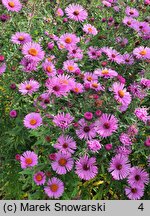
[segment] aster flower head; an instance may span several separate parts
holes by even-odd
[[[130,200],[137,200],[141,198],[144,194],[144,188],[137,187],[127,186],[125,189],[125,193]]]
[[[85,72],[84,74],[84,78],[83,78],[85,83],[89,83],[93,81],[98,81],[98,76],[93,73],[89,72]]]
[[[124,63],[123,58],[121,54],[115,50],[111,49],[108,49],[106,55],[107,55],[109,60],[113,62],[115,62],[119,64]]]
[[[67,8],[66,6],[65,13],[67,14],[68,18],[73,20],[76,21],[81,21],[81,22],[87,19],[88,14],[87,12],[81,5],[77,4],[70,4]]]
[[[145,89],[146,87],[146,89],[150,89],[150,79],[142,78],[140,81],[140,83],[141,87]]]
[[[40,172],[35,173],[33,177],[33,179],[37,186],[38,185],[44,185],[46,180],[46,176],[44,172],[38,171]]]
[[[47,92],[51,95],[52,94],[53,94],[57,97],[59,97],[66,96],[68,91],[68,90],[67,86],[61,84],[63,83],[60,83],[60,79],[59,78],[54,76],[55,77],[52,77],[46,80],[46,86],[48,90]]]
[[[79,138],[79,139],[83,140],[81,139],[89,140],[95,138],[96,135],[95,124],[89,124],[85,121],[86,120],[82,118],[82,120],[81,118],[78,122],[79,125],[77,129],[76,128],[76,133]]]
[[[87,144],[90,151],[94,152],[94,153],[99,151],[102,147],[99,141],[99,140],[94,139],[92,140],[87,141]]]
[[[95,74],[98,76],[106,78],[112,78],[117,76],[119,74],[114,70],[105,68],[103,69],[97,69],[94,71],[94,75]]]
[[[57,199],[57,198],[61,197],[64,191],[64,183],[59,179],[55,177],[54,177],[50,179],[49,179],[47,183],[47,187],[46,185],[44,188],[45,193],[49,196],[48,197]]]
[[[56,16],[60,16],[60,17],[64,16],[64,13],[62,9],[60,8],[58,8],[56,12]]]
[[[74,82],[71,89],[75,94],[78,94],[83,93],[84,89],[83,90],[83,85],[80,83]]]
[[[147,111],[148,109],[144,107],[140,108],[136,108],[134,112],[134,113],[138,119],[144,122],[145,124],[147,122],[148,118],[148,112]]]
[[[149,176],[147,172],[143,169],[140,167],[133,167],[130,169],[130,173],[128,177],[128,181],[129,185],[133,187],[137,187],[144,188],[144,184],[148,184],[149,182]]]
[[[150,136],[148,136],[145,141],[144,143],[146,147],[150,147]]]
[[[87,181],[94,178],[97,174],[98,173],[98,169],[96,165],[96,158],[94,157],[89,158],[87,155],[83,155],[85,156],[79,158],[76,162],[76,169],[75,173],[77,174],[79,178]]]
[[[96,91],[101,91],[102,90],[103,92],[104,88],[98,81],[91,81],[90,84],[90,88]]]
[[[128,27],[133,28],[134,25],[136,25],[137,21],[131,17],[125,17],[123,20],[123,24],[127,25]]]
[[[40,114],[38,113],[33,112],[28,114],[25,116],[23,123],[24,121],[24,126],[29,129],[35,129],[40,126],[42,125],[42,118]]]
[[[25,44],[24,44],[22,48],[22,53],[26,58],[30,60],[37,61],[37,62],[43,60],[45,54],[43,50],[42,49],[41,45],[37,43],[33,42],[29,42]]]
[[[117,118],[113,115],[103,113],[100,118],[100,119],[95,122],[96,130],[96,131],[100,136],[104,137],[104,138],[112,135],[118,128],[118,122]]]
[[[131,54],[125,53],[127,54],[123,54],[122,58],[123,56],[123,60],[124,64],[131,65],[134,63],[134,59],[132,54]]]
[[[54,122],[56,126],[60,127],[62,129],[67,129],[71,124],[74,119],[74,117],[72,117],[68,112],[67,114],[63,113],[60,113],[55,116],[54,117],[53,122]]]
[[[32,151],[27,151],[25,152],[24,152],[20,158],[21,168],[24,169],[28,168],[29,167],[33,167],[38,164],[38,158],[37,154],[36,154]]]
[[[150,59],[150,48],[149,47],[145,47],[141,46],[136,48],[133,50],[133,55],[138,59]]]
[[[43,69],[49,77],[52,76],[56,75],[56,71],[55,67],[53,63],[48,61],[46,61],[42,63],[42,67]]]
[[[117,102],[123,105],[124,105],[128,106],[131,102],[131,96],[129,92],[128,93],[124,87],[124,84],[122,83],[115,82],[112,87],[112,89],[114,93],[114,97]]]
[[[24,44],[32,41],[32,39],[30,35],[30,34],[23,32],[16,32],[16,33],[12,35],[11,39],[12,43],[22,45]]]
[[[80,40],[75,34],[70,33],[66,33],[62,35],[59,40],[59,43],[63,45],[65,49],[66,47],[67,49],[71,46],[75,46]]]
[[[82,50],[78,47],[75,45],[73,46],[69,46],[67,50],[68,50],[68,59],[73,59],[75,61],[82,60],[83,56],[83,50]]]
[[[95,36],[95,34],[96,36],[98,32],[96,28],[90,24],[85,24],[83,27],[83,31],[87,34]]]
[[[129,8],[131,7],[127,6],[125,12],[127,16],[134,17],[138,17],[139,15],[139,14],[138,10],[134,8]]]
[[[120,142],[124,145],[131,145],[132,143],[132,142],[129,136],[127,136],[129,135],[125,133],[121,133],[121,135],[119,137]]]
[[[73,60],[66,60],[68,61],[64,61],[63,65],[63,69],[68,72],[71,73],[75,73],[77,69],[78,70],[79,69],[78,64],[77,66],[77,62],[76,64]]]
[[[130,164],[127,156],[121,154],[117,154],[116,156],[111,159],[110,165],[108,170],[111,174],[115,180],[120,180],[125,178],[129,175],[130,171]]]
[[[116,153],[119,154],[123,155],[127,157],[129,156],[127,155],[130,155],[132,151],[131,148],[131,146],[127,145],[123,145],[125,146],[120,146],[116,149]]]
[[[55,154],[55,159],[51,164],[53,170],[56,171],[57,174],[63,175],[72,170],[74,163],[74,162],[73,158],[72,158],[70,153],[65,153],[59,152]]]
[[[35,80],[28,80],[30,81],[26,81],[20,84],[19,85],[19,92],[23,93],[21,94],[23,95],[27,94],[31,95],[35,92],[39,90],[40,85],[39,82],[38,82]]]
[[[101,49],[100,49],[96,47],[90,46],[88,49],[87,53],[90,59],[94,59],[94,60],[98,59],[101,55],[102,54]]]
[[[22,5],[19,0],[2,0],[2,4],[6,7],[8,11],[14,12],[18,12],[22,9]]]
[[[20,63],[22,67],[23,66],[22,70],[25,72],[30,73],[30,72],[35,71],[37,70],[38,62],[34,61],[30,59],[28,59],[24,57],[21,61]]]
[[[68,136],[62,135],[57,139],[56,145],[55,143],[54,148],[55,148],[62,152],[63,153],[68,153],[73,154],[75,151],[77,147],[76,148],[76,143],[72,137],[67,135]]]

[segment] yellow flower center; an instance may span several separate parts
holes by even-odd
[[[37,182],[38,181],[41,181],[42,179],[42,175],[40,174],[39,173],[36,177]]]
[[[71,71],[75,70],[74,69],[74,67],[70,65],[69,67],[68,65],[68,70]]]
[[[91,34],[92,32],[92,28],[90,27],[89,26],[88,30]]]
[[[32,88],[33,87],[29,84],[26,85],[26,90],[31,90]]]
[[[141,55],[143,56],[147,54],[146,50],[142,50],[140,53],[140,55]]]
[[[32,163],[32,159],[30,158],[26,158],[25,161],[27,165],[30,165]]]
[[[75,86],[74,91],[78,93],[79,92],[79,88],[76,87]]]
[[[24,37],[23,36],[19,36],[18,39],[19,41],[23,41],[24,39]]]
[[[125,94],[123,90],[119,90],[118,93],[121,98],[123,98]]]
[[[87,79],[88,81],[92,81],[92,77],[90,76],[88,76]]]
[[[108,69],[107,71],[106,69],[102,71],[103,76],[104,75],[108,75],[109,71],[108,73]]]
[[[38,51],[34,48],[30,48],[28,52],[29,54],[33,56],[37,56],[38,55]]]
[[[65,40],[66,43],[70,44],[72,41],[73,40],[69,37],[68,36]]]
[[[47,66],[46,69],[50,74],[52,72],[52,68],[49,66]]]
[[[58,185],[56,184],[52,184],[50,187],[50,188],[52,192],[56,192],[58,189]]]
[[[37,120],[33,119],[31,119],[30,122],[31,125],[35,125],[37,122]]]
[[[98,84],[96,83],[92,83],[92,87],[97,88],[98,86]]]
[[[8,5],[12,8],[16,7],[15,6],[15,3],[11,1],[7,3],[9,4]]]
[[[67,162],[68,161],[64,158],[61,158],[58,162],[60,166],[65,166]]]

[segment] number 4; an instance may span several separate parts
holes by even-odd
[[[144,210],[143,203],[141,203],[138,208],[139,210],[143,211]]]

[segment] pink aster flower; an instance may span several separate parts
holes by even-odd
[[[68,48],[68,59],[73,59],[75,61],[82,60],[83,56],[83,49],[82,51],[79,47],[75,46],[71,46],[69,47]]]
[[[96,135],[95,124],[88,124],[83,118],[79,120],[78,123],[79,125],[77,129],[76,128],[76,133],[78,137],[82,140],[83,139],[87,140],[90,139],[88,140],[95,138]]]
[[[90,151],[94,152],[98,152],[102,147],[99,141],[99,140],[94,139],[92,140],[87,141],[87,144]]]
[[[133,187],[137,187],[144,188],[144,184],[148,184],[149,182],[149,174],[143,169],[139,167],[133,167],[130,169],[130,173],[128,177],[128,181],[129,185]]]
[[[127,134],[131,137],[133,137],[138,134],[138,130],[139,131],[137,126],[133,124],[134,125],[129,126],[128,131],[127,129]]]
[[[71,89],[74,93],[78,94],[83,93],[84,89],[83,91],[83,85],[80,83],[74,82],[74,84],[73,84]]]
[[[130,146],[124,145],[126,146],[120,146],[116,149],[116,153],[119,154],[123,155],[127,157],[129,156],[127,155],[130,155],[132,151],[131,148],[131,146]]]
[[[6,70],[6,65],[7,64],[3,63],[1,64],[0,65],[0,75],[2,75]]]
[[[60,17],[64,16],[64,13],[62,9],[60,8],[58,8],[56,12],[56,16],[60,16]]]
[[[123,57],[124,64],[131,65],[134,63],[134,59],[133,56],[127,53],[128,54],[123,54],[122,58]]]
[[[24,152],[22,156],[20,158],[21,168],[24,169],[28,168],[29,167],[33,167],[38,164],[38,158],[37,154],[36,154],[32,151],[28,151]]]
[[[130,8],[128,5],[125,11],[126,15],[132,17],[138,17],[139,15],[139,14],[138,10],[134,8]]]
[[[145,47],[141,46],[137,48],[136,47],[133,51],[133,54],[136,58],[141,59],[150,59],[150,48],[149,47]]]
[[[114,93],[114,97],[117,102],[123,104],[121,105],[125,105],[128,106],[131,102],[131,96],[129,92],[128,93],[124,87],[124,84],[116,82],[115,82],[112,87],[112,89]]]
[[[63,153],[69,153],[73,154],[75,151],[77,147],[76,148],[76,143],[72,137],[70,136],[61,135],[57,140],[56,144],[54,145],[54,149],[55,148],[62,152]]]
[[[93,36],[97,35],[98,32],[96,28],[90,24],[85,24],[83,27],[83,31],[87,33],[85,34],[95,35]]]
[[[124,133],[121,133],[121,135],[119,137],[120,142],[124,145],[131,145],[132,143],[132,142],[128,134]]]
[[[81,22],[87,19],[88,14],[87,12],[81,5],[77,4],[70,4],[67,8],[66,6],[65,13],[67,14],[68,18],[69,18],[75,21],[81,21]]]
[[[101,49],[98,49],[100,48],[90,46],[88,49],[87,53],[90,59],[95,59],[95,60],[99,58],[100,56],[101,58],[102,51],[101,53]]]
[[[111,159],[110,165],[108,170],[111,174],[115,180],[120,180],[125,178],[129,175],[130,171],[130,164],[128,158],[126,156],[119,154],[117,155]]]
[[[87,155],[83,155],[85,156],[79,158],[76,162],[76,169],[75,173],[77,174],[79,178],[87,181],[94,178],[97,174],[98,173],[98,169],[96,165],[96,158],[94,157],[89,158]]]
[[[112,135],[114,131],[115,132],[118,128],[118,122],[117,118],[113,115],[107,114],[102,114],[100,118],[100,119],[95,122],[96,130],[96,131],[100,136],[104,137],[104,138]]]
[[[44,70],[48,76],[52,76],[56,75],[56,70],[54,64],[48,61],[44,61],[46,62],[43,62],[42,66]]]
[[[112,78],[118,75],[118,73],[114,70],[105,68],[103,69],[97,69],[94,71],[94,75],[95,74],[98,76],[106,78]]]
[[[148,118],[148,112],[147,111],[148,109],[144,107],[140,108],[136,108],[134,112],[134,113],[138,119],[144,122],[145,124],[147,122]]]
[[[27,128],[31,129],[35,129],[40,126],[42,125],[42,119],[40,114],[38,113],[33,112],[28,114],[27,114],[24,119],[24,126]]]
[[[123,19],[123,23],[128,26],[128,27],[133,28],[134,24],[135,26],[136,20],[130,17],[126,17]]]
[[[19,93],[20,91],[23,95],[27,94],[31,95],[35,92],[39,90],[40,85],[39,82],[38,82],[35,80],[28,80],[30,81],[26,81],[20,84],[19,85]]]
[[[91,81],[90,84],[90,88],[96,91],[101,91],[102,90],[103,92],[104,88],[105,87],[102,87],[100,83],[97,81]]]
[[[119,64],[123,63],[123,58],[121,54],[115,50],[109,49],[106,54],[107,55],[109,60],[113,62],[115,62]]]
[[[79,68],[77,64],[78,63],[76,63],[72,60],[66,60],[68,61],[64,61],[63,65],[63,69],[70,73],[75,73],[75,71],[79,69]]]
[[[17,12],[18,12],[22,9],[22,5],[19,0],[2,0],[2,4],[6,7],[8,11]]]
[[[68,95],[67,94],[68,90],[67,86],[66,86],[61,83],[60,82],[59,78],[57,77],[51,77],[53,78],[49,78],[46,82],[46,84],[45,84],[48,89],[48,93],[50,94],[54,94],[56,97],[60,97]]]
[[[128,186],[130,187],[126,187],[125,189],[125,193],[129,199],[133,200],[137,200],[141,198],[144,194],[144,188],[134,187]]]
[[[34,61],[39,61],[43,60],[45,54],[43,50],[42,49],[41,45],[37,43],[33,42],[29,42],[25,44],[24,44],[22,48],[22,54],[25,55],[26,58]]]
[[[69,48],[70,46],[74,46],[81,40],[74,34],[70,33],[66,33],[64,34],[60,37],[59,42],[60,44],[64,45],[65,48]]]
[[[33,177],[33,179],[37,186],[38,185],[44,185],[46,180],[46,176],[45,173],[40,171],[40,172],[35,173]]]
[[[11,41],[15,44],[21,44],[21,45],[32,41],[32,39],[30,35],[30,34],[23,32],[16,32],[13,36],[12,34]]]
[[[140,81],[141,88],[142,87],[148,89],[150,89],[150,79],[148,79],[142,78]]]
[[[90,72],[86,72],[85,74],[84,72],[84,81],[85,83],[89,83],[93,81],[97,81],[98,80],[98,76]]]
[[[29,73],[33,71],[36,71],[37,70],[38,62],[28,59],[24,57],[21,61],[20,64],[24,67],[21,69],[25,72]]]
[[[65,153],[59,152],[55,154],[56,158],[55,157],[55,162],[54,160],[51,164],[53,170],[56,171],[57,174],[63,175],[72,170],[74,163],[73,157],[72,159],[71,156],[69,153]]]
[[[61,128],[62,129],[67,129],[71,124],[74,119],[74,117],[72,117],[69,113],[65,114],[64,113],[60,113],[55,116],[54,117],[53,121],[56,125],[57,126]]]
[[[53,198],[57,198],[61,197],[64,191],[64,183],[59,179],[55,177],[54,177],[50,179],[49,179],[47,183],[47,186],[45,187],[44,188],[45,193],[49,196],[47,197]]]
[[[11,110],[9,114],[11,118],[16,118],[17,116],[17,111],[15,110]]]

